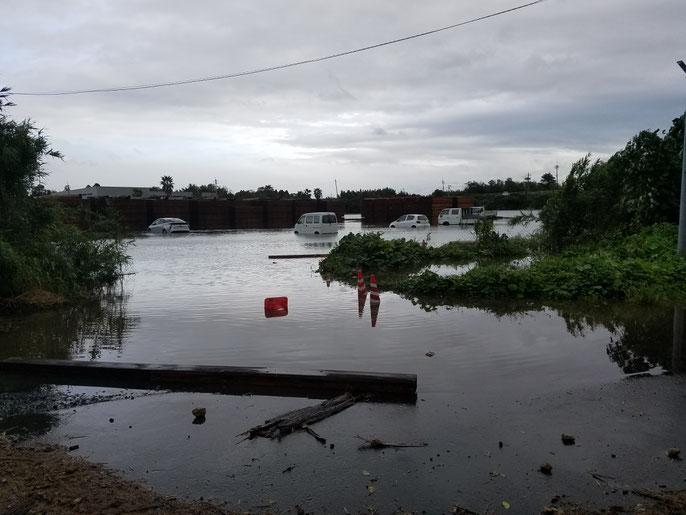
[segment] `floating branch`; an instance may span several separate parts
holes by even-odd
[[[350,393],[344,394],[316,405],[288,412],[272,419],[267,420],[264,424],[254,427],[241,434],[249,439],[252,439],[259,436],[272,439],[273,438],[283,436],[297,430],[305,430],[314,436],[316,434],[308,426],[331,416],[352,406],[359,399]],[[316,437],[320,442],[325,440],[318,435]]]
[[[361,448],[381,449],[384,448],[395,448],[418,447],[424,447],[429,445],[426,443],[411,444],[399,443],[395,443],[385,442],[379,439],[368,439],[357,435],[356,438],[360,439],[366,442],[367,445],[362,446]]]

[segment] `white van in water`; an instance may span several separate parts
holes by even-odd
[[[323,234],[337,234],[338,231],[336,214],[332,212],[314,212],[303,214],[298,220],[294,227],[294,234],[312,234],[316,235]]]
[[[441,211],[438,218],[438,225],[472,224],[477,220],[497,216],[497,211],[486,211],[484,207],[472,207],[470,208],[448,208]]]

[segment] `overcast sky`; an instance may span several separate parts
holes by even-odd
[[[535,181],[558,164],[561,180],[574,162],[589,152],[603,159],[620,149],[638,130],[667,128],[686,108],[686,76],[675,62],[686,57],[686,0],[548,0],[530,7],[435,34],[326,61],[230,79],[146,90],[61,96],[12,96],[17,106],[7,112],[14,119],[32,118],[65,156],[63,162],[49,161],[46,185],[49,189],[78,188],[91,184],[145,187],[159,185],[161,175],[171,175],[177,188],[216,181],[233,191],[266,185],[292,192],[320,187],[327,196],[343,189],[388,187],[424,194],[443,187],[461,188],[468,180],[523,179],[529,172]],[[19,92],[47,92],[141,85],[237,73],[326,56],[455,24],[526,3],[522,0],[361,0],[333,1],[131,0],[21,0],[0,16],[0,84]]]

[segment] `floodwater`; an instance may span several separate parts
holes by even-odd
[[[140,236],[130,248],[132,272],[117,290],[89,307],[0,320],[0,356],[129,362],[270,367],[282,369],[329,369],[418,374],[418,398],[415,404],[361,403],[316,425],[317,432],[329,441],[324,447],[307,434],[292,434],[279,441],[243,441],[239,434],[273,416],[319,401],[286,397],[244,396],[157,392],[138,393],[83,387],[41,387],[41,395],[109,396],[109,401],[65,410],[58,404],[42,419],[41,438],[79,447],[76,453],[114,468],[168,494],[216,499],[239,509],[262,507],[281,511],[301,503],[307,511],[366,512],[369,506],[441,513],[461,504],[474,510],[501,509],[505,500],[516,514],[538,510],[555,494],[567,493],[606,501],[586,469],[598,466],[598,453],[618,455],[599,473],[628,474],[640,463],[661,482],[683,489],[684,467],[655,459],[656,450],[680,445],[673,441],[653,443],[654,432],[629,404],[645,396],[654,421],[662,416],[662,432],[685,426],[683,383],[663,373],[682,369],[682,344],[674,339],[675,309],[588,302],[548,305],[523,302],[459,303],[452,306],[433,305],[429,299],[406,299],[381,289],[381,305],[374,317],[368,304],[360,309],[356,289],[335,281],[328,284],[317,271],[318,259],[269,259],[270,255],[327,253],[347,232],[382,231],[386,238],[403,237],[426,241],[431,245],[474,238],[469,227],[440,227],[425,231],[369,228],[347,221],[335,237],[298,237],[289,230],[201,232],[175,236]],[[360,437],[405,443],[428,443],[427,447],[380,451],[360,450]],[[265,297],[288,297],[287,316],[265,317]],[[586,435],[587,441],[570,449],[560,447],[559,436],[562,432]],[[207,421],[201,425],[192,424],[192,407],[207,407]],[[511,235],[534,230],[535,226],[512,228],[498,220],[497,229]],[[555,474],[550,478],[536,471],[542,461],[554,462]],[[0,431],[23,421],[5,412]],[[636,450],[646,438],[652,443],[645,458]],[[660,395],[650,398],[651,380],[660,380]],[[5,399],[28,387],[6,387]]]

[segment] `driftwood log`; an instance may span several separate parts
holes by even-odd
[[[297,430],[305,430],[310,434],[315,433],[308,426],[331,416],[352,406],[359,399],[351,393],[346,393],[337,397],[325,401],[319,404],[288,412],[267,421],[263,424],[252,428],[242,434],[248,439],[252,439],[259,436],[272,439],[273,438],[283,436]],[[318,435],[314,435],[320,442],[325,440]]]
[[[358,435],[355,437],[366,442],[366,444],[360,448],[374,449],[393,448],[423,447],[428,446],[428,443],[415,443],[411,444],[401,443],[395,443],[385,442],[379,439],[368,439]]]

